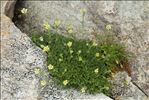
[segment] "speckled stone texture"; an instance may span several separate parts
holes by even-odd
[[[113,97],[117,100],[146,100],[148,99],[146,95],[132,82],[132,78],[129,76],[128,76],[126,72],[121,72],[117,73],[114,77],[114,79],[110,82],[113,84],[113,88],[114,88],[112,91],[112,93]]]
[[[39,92],[39,87],[40,89],[39,82],[39,78],[35,77],[33,70],[35,67],[44,68],[46,64],[46,56],[39,48],[35,46],[31,40],[26,34],[21,32],[13,23],[10,18],[14,17],[13,16],[13,11],[15,3],[15,1],[1,1],[1,48],[1,82],[1,100],[37,100]]]
[[[5,0],[1,0],[0,3],[1,6],[1,10],[0,11],[1,15],[4,14],[10,18],[12,19],[14,14],[14,8],[16,7],[14,7],[16,3],[16,0],[9,0],[11,1],[7,0],[9,1]]]
[[[39,79],[35,77],[35,75],[33,71],[33,68],[38,67],[42,68],[45,66],[46,62],[46,56],[39,48],[35,46],[27,35],[23,33],[13,24],[9,18],[4,15],[2,15],[1,18],[2,22],[1,20],[1,99],[4,100],[36,100],[38,97]]]
[[[63,30],[67,24],[71,23],[74,26],[75,30],[80,30],[81,24],[81,18],[80,9],[84,7],[87,11],[87,12],[85,16],[85,26],[84,30],[85,34],[82,35],[82,33],[77,34],[78,39],[79,38],[94,38],[93,32],[96,32],[98,34],[105,32],[105,25],[110,24],[111,24],[113,29],[112,30],[118,38],[122,43],[126,44],[128,51],[132,52],[134,54],[134,58],[130,61],[132,70],[131,80],[134,84],[140,88],[142,92],[148,96],[149,96],[149,1],[60,1],[30,1],[26,1],[22,3],[21,3],[23,8],[24,7],[28,9],[28,13],[26,17],[25,16],[23,24],[18,24],[18,27],[24,31],[27,31],[28,33],[32,30],[33,30],[43,31],[43,22],[45,21],[49,21],[52,26],[54,22],[54,19],[58,18],[62,20],[62,24],[61,29]],[[135,94],[135,90],[133,93]],[[122,94],[121,92],[120,95]]]

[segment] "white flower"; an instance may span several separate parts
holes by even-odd
[[[43,25],[43,26],[46,30],[50,30],[50,24],[48,22],[44,22]]]
[[[90,43],[86,43],[86,46],[90,45],[88,44]]]
[[[79,50],[78,53],[79,54],[83,51]]]
[[[81,56],[79,56],[79,61],[82,61],[83,60]]]
[[[40,73],[40,69],[39,68],[35,68],[34,71],[35,74],[39,74]]]
[[[81,90],[82,93],[86,92],[87,87],[86,89],[86,87],[82,87]]]
[[[102,58],[105,58],[104,54],[103,56],[102,54]]]
[[[39,38],[41,42],[42,40],[43,42],[43,37],[42,36]]]
[[[101,55],[98,53],[96,53],[95,56],[98,57]]]
[[[68,80],[64,80],[63,83],[63,85],[67,85],[69,81]]]
[[[99,71],[99,69],[97,68],[93,71],[97,74]]]
[[[49,51],[49,47],[48,46],[44,46],[43,49],[44,52],[48,52]]]
[[[98,45],[94,40],[92,45],[94,46],[97,46]]]
[[[55,28],[58,28],[60,26],[61,22],[61,20],[57,19],[56,19],[54,23]]]
[[[112,28],[112,27],[109,23],[107,26],[106,24],[106,29],[109,30],[113,29]]]
[[[54,66],[50,64],[48,66],[49,71],[50,70],[54,69]]]
[[[72,34],[73,32],[72,28],[71,30],[70,28],[68,31],[69,34]]]
[[[67,44],[68,47],[71,47],[72,46],[72,42],[70,40]]]
[[[29,9],[23,8],[22,8],[21,12],[22,14],[26,14],[28,10]]]
[[[86,9],[85,8],[81,8],[80,10],[80,14],[83,15],[86,13]]]
[[[60,58],[59,57],[59,61],[62,62],[64,60]]]
[[[70,54],[74,53],[73,52],[73,50],[70,50]]]
[[[43,87],[44,86],[47,84],[46,80],[41,80],[40,83]]]

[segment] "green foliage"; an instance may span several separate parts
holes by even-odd
[[[63,35],[61,35],[48,32],[40,35],[34,34],[32,37],[33,42],[43,49],[43,51],[47,52],[48,56],[47,60],[49,73],[53,76],[53,80],[59,85],[63,87],[72,88],[74,88],[80,90],[81,92],[96,93],[102,92],[106,94],[109,94],[112,87],[112,86],[108,80],[112,73],[112,69],[116,67],[120,67],[119,64],[123,61],[127,60],[127,52],[125,51],[125,47],[117,43],[110,41],[112,42],[106,42],[108,41],[108,37],[102,37],[103,41],[98,41],[98,43],[95,41],[79,40],[62,36]]]

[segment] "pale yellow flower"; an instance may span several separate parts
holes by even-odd
[[[108,24],[107,26],[106,24],[106,29],[109,30],[113,29],[112,28],[112,25]]]
[[[70,28],[68,31],[69,34],[72,34],[73,32],[72,28],[71,30]]]
[[[92,45],[94,46],[97,46],[98,45],[94,40]]]
[[[42,36],[38,39],[41,41],[43,41],[43,37]]]
[[[86,89],[86,87],[82,87],[81,90],[82,93],[86,92],[87,87]]]
[[[98,53],[96,53],[95,56],[98,57],[101,55]]]
[[[83,60],[81,56],[79,56],[79,61],[82,61]]]
[[[41,80],[40,82],[41,86],[45,86],[47,83],[47,81],[45,80]]]
[[[34,71],[35,74],[39,74],[40,73],[40,69],[39,68],[35,68]]]
[[[78,53],[79,54],[83,51],[79,50]]]
[[[90,45],[88,44],[90,43],[86,43],[86,46]]]
[[[44,22],[43,26],[46,30],[50,30],[50,24],[48,22]]]
[[[99,71],[99,69],[97,68],[93,71],[97,74]]]
[[[22,8],[21,12],[22,14],[26,14],[28,10],[29,9],[23,8]]]
[[[66,69],[63,71],[66,72],[68,70]]]
[[[68,80],[64,80],[63,83],[63,85],[67,85],[69,81]]]
[[[60,58],[59,57],[59,61],[62,62],[64,60]]]
[[[56,19],[54,23],[55,28],[58,28],[60,26],[61,22],[61,20],[60,19]]]
[[[72,46],[72,42],[70,40],[67,44],[68,47],[71,47]]]
[[[102,54],[102,58],[105,58],[104,54],[103,56]]]
[[[85,8],[81,8],[80,10],[80,14],[83,15],[87,12]]]
[[[49,51],[49,47],[48,46],[44,46],[43,49],[44,52],[48,52]]]
[[[50,70],[54,69],[54,66],[50,64],[48,66],[49,71]]]

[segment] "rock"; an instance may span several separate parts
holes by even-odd
[[[4,14],[10,18],[12,19],[14,15],[14,10],[16,2],[16,0],[10,0],[12,1],[8,0],[3,0],[5,1],[1,1],[1,9],[0,13],[3,14]]]
[[[83,29],[85,34],[82,34],[82,32],[79,32],[76,36],[79,38],[92,38],[96,37],[96,34],[108,32],[104,29],[107,24],[111,24],[112,26],[112,30],[122,43],[124,43],[127,47],[128,51],[132,52],[135,56],[134,59],[130,60],[132,72],[132,82],[133,82],[138,85],[138,86],[145,94],[149,96],[149,74],[148,76],[149,70],[149,28],[148,30],[149,22],[149,1],[74,1],[76,2],[70,1],[65,1],[61,2],[57,1],[25,1],[20,3],[24,6],[21,6],[28,9],[28,13],[24,18],[24,22],[21,22],[21,24],[17,24],[21,30],[25,31],[29,33],[33,30],[43,31],[43,23],[44,21],[48,21],[52,26],[54,22],[54,19],[58,18],[63,21],[62,22],[61,29],[64,30],[66,25],[64,24],[69,24],[69,23],[73,24],[74,27],[76,31],[80,31],[82,26],[81,25],[81,18],[80,9],[84,7],[87,11],[85,17],[85,28]]]
[[[58,88],[52,80],[50,80],[48,85],[41,90],[40,97],[41,100],[114,100],[109,97],[103,94],[102,93],[93,95],[85,93],[82,93],[77,91],[73,89],[64,89]]]
[[[112,81],[113,87],[114,89],[112,91],[113,98],[115,98],[117,100],[147,100],[147,96],[135,85],[134,84],[131,80],[132,80],[131,77],[128,76],[126,72],[120,72],[115,75],[113,80]]]
[[[77,98],[73,100],[81,100],[79,99],[84,100],[114,100],[110,98],[101,93],[100,94],[93,95],[85,94],[80,95],[82,96],[79,95],[78,97],[78,94],[73,97],[75,97]]]
[[[37,67],[42,68],[46,65],[46,56],[39,48],[35,46],[27,35],[23,33],[16,27],[15,26],[9,18],[4,15],[1,15],[1,40],[1,85],[1,99],[4,100],[16,100],[20,99],[31,100],[36,100],[38,97],[38,93],[39,85],[38,87],[39,81],[38,83],[39,80],[35,75],[33,71],[33,69]]]
[[[37,31],[44,31],[43,27],[43,23],[47,21],[53,26],[54,25],[54,21],[57,19],[61,20],[61,24],[60,27],[62,30],[60,31],[64,33],[66,31],[64,31],[68,26],[69,25],[73,26],[74,30],[74,32],[79,31],[80,31],[80,33],[84,32],[84,35],[80,34],[77,34],[77,37],[83,38],[87,37],[87,38],[91,37],[92,28],[95,28],[96,26],[89,18],[89,12],[86,12],[85,17],[84,25],[85,25],[83,29],[82,26],[82,16],[79,9],[86,8],[85,4],[80,1],[73,2],[65,1],[64,0],[61,4],[59,1],[48,1],[44,2],[40,1],[34,2],[35,1],[31,1],[27,2],[21,3],[18,4],[18,9],[22,9],[19,5],[23,5],[21,6],[28,9],[28,13],[27,15],[23,17],[24,21],[25,22],[22,22],[23,26],[20,26],[23,32],[24,31],[30,32],[35,29]],[[15,16],[18,17],[19,15]],[[22,21],[21,19],[19,20]],[[45,7],[42,7],[43,6]]]
[[[1,48],[1,99],[4,100],[18,100],[22,99],[27,100],[36,100],[38,97],[39,82],[39,78],[35,77],[33,70],[35,67],[44,68],[44,67],[46,64],[46,56],[39,48],[35,46],[30,39],[26,34],[21,32],[13,23],[10,18],[14,17],[13,16],[13,11],[15,3],[15,0],[13,1],[1,1]],[[7,15],[8,17],[4,16]]]

